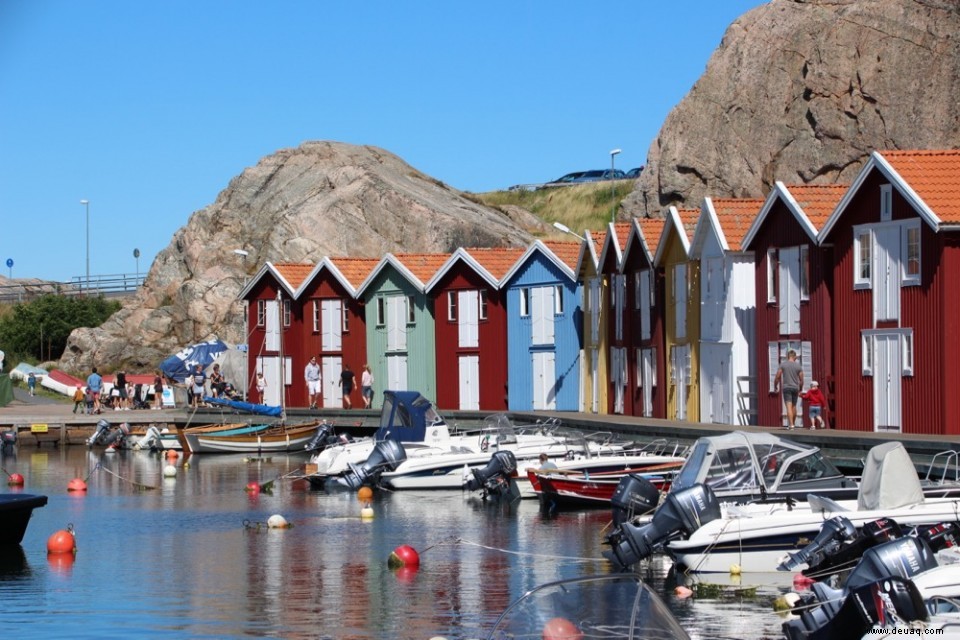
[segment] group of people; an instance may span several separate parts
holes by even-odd
[[[321,371],[316,356],[312,356],[305,368],[304,373],[310,409],[317,409],[322,398]],[[352,393],[356,385],[356,375],[351,369],[350,365],[345,363],[340,374],[340,378],[337,383],[341,390],[342,395],[343,409],[353,409]],[[372,406],[374,378],[369,365],[365,364],[362,369],[360,382],[361,396],[363,403],[363,408],[368,409]],[[258,389],[260,382],[260,374],[258,374]]]
[[[201,364],[196,364],[193,371],[185,380],[185,384],[188,394],[188,403],[194,408],[198,408],[203,402],[203,398],[207,393],[207,384],[209,380],[209,397],[218,398],[230,397],[229,391],[232,387],[227,382],[218,363],[214,363],[208,377]],[[262,395],[262,391],[259,387],[259,378],[263,375],[258,373],[258,389]]]
[[[811,430],[826,428],[825,414],[827,407],[826,399],[816,380],[811,381],[808,389],[804,392],[804,373],[801,365],[797,360],[796,350],[789,350],[786,359],[781,362],[774,379],[774,393],[780,392],[786,409],[788,430],[793,430],[796,424],[798,399],[803,399],[808,409],[809,423]]]
[[[122,369],[116,372],[114,383],[108,394],[104,395],[106,385],[97,368],[93,367],[91,373],[86,380],[86,386],[77,384],[72,397],[74,404],[73,413],[101,414],[105,408],[117,411],[143,408],[147,408],[144,399],[152,390],[154,396],[152,409],[162,409],[162,378],[159,371],[155,372],[154,381],[147,393],[141,392],[141,397],[137,398],[137,386],[128,380],[126,372]]]

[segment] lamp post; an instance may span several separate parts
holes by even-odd
[[[90,244],[89,225],[90,221],[89,214],[89,200],[85,199],[80,200],[80,204],[84,205],[86,212],[86,283],[87,293],[89,293],[90,281]]]
[[[249,369],[249,343],[243,343],[244,363],[243,397],[245,401],[249,401],[249,390],[252,373]],[[248,280],[246,272],[246,259],[249,253],[242,249],[234,249],[233,253],[241,258],[244,268],[244,287],[246,287]],[[244,304],[244,339],[248,341],[249,333],[249,307],[246,301]]]
[[[585,241],[585,238],[577,234],[572,231],[565,225],[559,222],[554,222],[553,226],[562,232],[573,236],[577,238],[582,241]]]
[[[135,288],[139,286],[139,263],[140,251],[137,247],[133,251],[133,255],[136,261],[136,273]]]
[[[611,197],[612,205],[611,222],[614,223],[615,221],[616,208],[615,195],[615,156],[621,153],[621,149],[617,148],[610,151],[611,163]]]

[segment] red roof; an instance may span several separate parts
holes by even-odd
[[[740,250],[741,241],[749,230],[754,220],[764,204],[764,199],[711,199],[717,219],[728,245],[731,250]]]
[[[637,221],[646,243],[646,246],[651,258],[655,252],[663,232],[666,220],[665,218],[638,218]]]
[[[445,263],[451,255],[447,253],[437,253],[435,254],[394,254],[401,264],[405,267],[419,280],[423,283],[428,282],[432,277]]]
[[[315,265],[308,263],[274,263],[273,266],[277,271],[287,282],[293,290],[297,290],[310,274],[312,272]]]
[[[819,231],[835,209],[849,188],[849,185],[824,185],[801,184],[797,185],[784,185],[793,198],[812,224],[815,230]]]
[[[543,243],[558,259],[572,270],[576,269],[580,251],[581,243],[576,242],[552,240],[544,240]]]
[[[502,279],[526,250],[525,248],[470,248],[465,250],[472,257],[498,281]]]
[[[330,262],[336,267],[351,286],[355,289],[361,285],[380,261],[379,259],[373,258],[360,258],[338,257],[336,258],[329,258]]]
[[[960,150],[914,150],[910,151],[881,151],[880,154],[894,169],[940,220],[946,223],[960,223]]]

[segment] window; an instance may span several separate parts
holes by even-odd
[[[349,314],[348,310],[347,301],[343,299],[342,304],[342,332],[349,332]]]
[[[415,312],[416,304],[414,296],[407,296],[407,324],[415,324],[416,319],[415,316]]]
[[[529,288],[521,288],[518,293],[519,293],[519,313],[520,317],[528,317],[530,313],[529,310]]]
[[[912,330],[907,330],[901,335],[902,353],[902,374],[908,376],[913,376],[913,349]]]
[[[656,272],[652,269],[646,271],[649,284],[650,294],[649,305],[651,308],[656,307],[655,286],[656,282],[655,273]]]
[[[487,291],[483,289],[479,291],[479,320],[488,320],[488,304]]]
[[[448,321],[453,322],[457,322],[457,300],[458,292],[452,291],[447,291]]]
[[[810,267],[809,254],[809,247],[805,245],[800,245],[800,300],[809,300]]]
[[[266,317],[266,300],[257,300],[257,326],[264,326]]]
[[[290,300],[283,300],[283,326],[287,327],[291,326],[291,304]]]
[[[871,264],[872,234],[869,228],[860,228],[854,227],[854,288],[871,288]]]
[[[892,185],[888,184],[884,184],[880,186],[880,221],[890,221],[892,218]]]
[[[376,326],[385,326],[385,300],[383,296],[377,296],[376,321]]]
[[[915,221],[904,225],[902,236],[903,275],[902,280],[904,285],[919,285],[921,280],[920,275],[921,253],[921,231],[919,221]]]
[[[633,273],[634,294],[635,310],[641,310],[641,282],[642,272],[637,271]]]
[[[862,375],[867,376],[872,376],[873,372],[873,339],[871,334],[865,334],[862,335]]]
[[[554,311],[555,315],[562,315],[564,311],[563,293],[563,289],[562,285],[554,285]]]
[[[777,300],[777,283],[778,261],[778,255],[776,247],[767,249],[767,303],[775,303]]]
[[[317,334],[320,330],[320,304],[319,300],[312,300],[312,314],[313,332]]]

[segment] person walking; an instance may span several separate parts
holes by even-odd
[[[339,383],[342,389],[343,405],[345,409],[352,409],[352,400],[350,395],[355,383],[355,375],[350,368],[349,364],[345,364],[341,376]]]
[[[118,411],[121,410],[129,410],[129,396],[127,388],[126,372],[122,369],[115,374],[115,380],[114,387],[118,392],[116,395],[117,399],[114,409]]]
[[[258,371],[256,375],[255,383],[255,387],[258,394],[258,404],[264,404],[264,397],[265,389],[267,385],[264,375],[262,371]]]
[[[31,397],[35,396],[36,380],[36,375],[31,371],[28,375],[27,382],[29,394]]]
[[[304,375],[307,386],[308,398],[310,404],[309,408],[314,409],[318,408],[318,403],[320,398],[321,386],[321,376],[320,367],[317,362],[316,356],[312,356],[305,368]]]
[[[154,410],[162,410],[162,405],[163,382],[160,370],[156,370],[153,383],[154,391]]]
[[[85,394],[81,385],[76,385],[76,388],[72,398],[74,403],[73,412],[75,415],[77,412],[79,408],[82,415],[84,412],[83,410],[85,402]]]
[[[206,377],[202,367],[200,364],[196,364],[192,377],[193,398],[192,399],[193,408],[199,408],[203,398],[205,387],[205,381]]]
[[[804,375],[801,365],[796,361],[797,353],[792,349],[788,351],[786,360],[782,361],[774,378],[774,392],[780,391],[786,408],[788,430],[793,430],[795,426],[797,400],[804,384]]]
[[[373,387],[374,378],[370,368],[369,364],[364,364],[361,376],[361,392],[365,410],[371,408],[373,396]]]
[[[101,413],[100,395],[102,390],[103,382],[102,378],[98,373],[97,367],[93,367],[92,372],[88,377],[86,381],[86,385],[93,398],[93,412],[97,414]]]
[[[826,399],[819,387],[818,381],[811,381],[809,390],[800,394],[809,408],[808,413],[810,421],[810,429],[815,430],[818,426],[822,429],[826,427],[824,417],[826,406]]]

